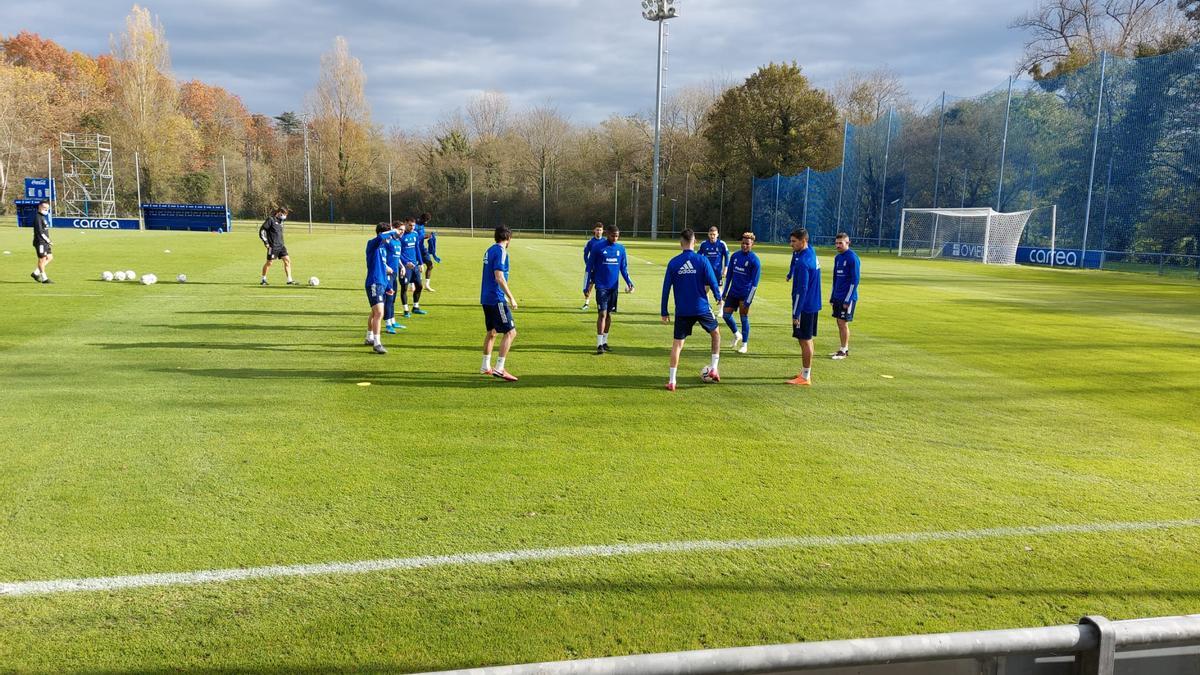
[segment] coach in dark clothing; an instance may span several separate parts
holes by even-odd
[[[37,266],[31,277],[36,281],[43,283],[52,283],[46,273],[46,268],[53,258],[51,241],[49,231],[51,225],[50,206],[48,201],[43,200],[38,205],[33,224],[33,244],[37,257]]]
[[[291,269],[291,261],[284,242],[283,224],[289,214],[289,210],[285,208],[279,208],[266,218],[259,231],[259,235],[267,250],[266,260],[262,269],[261,285],[267,285],[267,274],[274,260],[278,259],[283,261],[285,273],[287,277],[287,284],[294,285]]]

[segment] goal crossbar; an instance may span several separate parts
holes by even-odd
[[[990,208],[905,208],[901,214],[898,255],[905,256],[906,244],[913,255],[931,258],[942,257],[950,249],[950,256],[968,259],[979,259],[986,264],[1014,264],[1018,243],[1033,210],[1013,212],[998,212]]]

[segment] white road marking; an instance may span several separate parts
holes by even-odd
[[[631,544],[597,545],[396,558],[356,561],[205,570],[200,571],[0,583],[0,597],[42,595],[90,591],[109,591],[145,587],[180,586],[230,582],[255,579],[269,579],[323,575],[348,575],[375,572],[549,560],[629,556],[634,555],[823,548],[850,546],[870,546],[1057,535],[1167,530],[1200,527],[1200,519],[1188,520],[1004,527],[972,530],[855,535],[825,535],[721,541],[705,540]]]

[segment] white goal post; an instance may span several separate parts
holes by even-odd
[[[901,215],[898,256],[933,258],[946,257],[980,261],[986,264],[1015,264],[1018,245],[1033,210],[1005,213],[995,211],[989,208],[948,208],[938,209],[904,208]]]

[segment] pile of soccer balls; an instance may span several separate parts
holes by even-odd
[[[119,270],[116,272],[104,271],[101,276],[102,281],[124,281],[128,280],[132,281],[137,279],[136,273],[132,270],[123,271]]]

